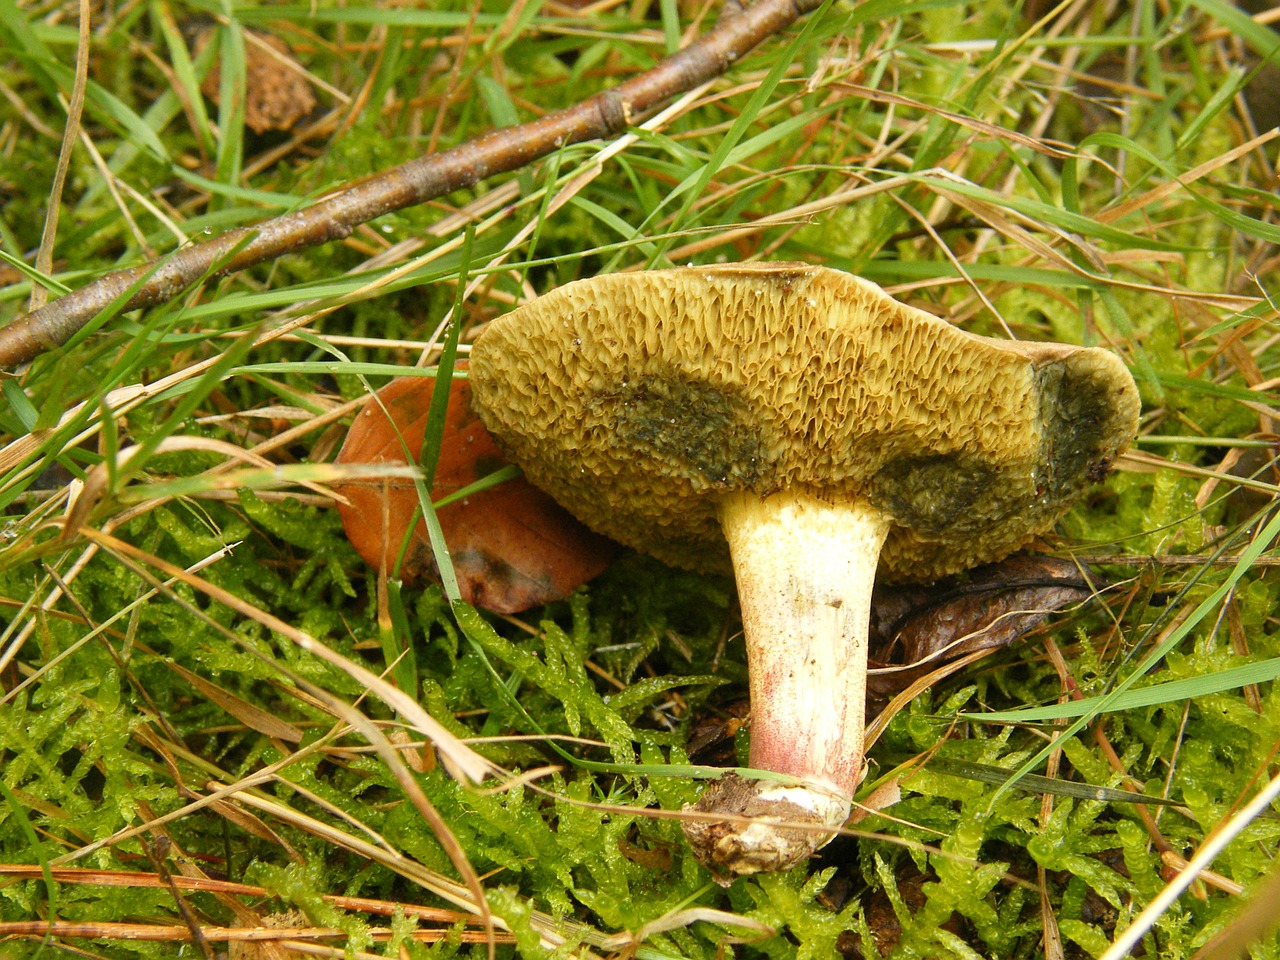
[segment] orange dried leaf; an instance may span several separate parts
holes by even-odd
[[[604,570],[616,550],[614,543],[589,531],[548,496],[519,477],[444,506],[437,511],[463,600],[499,613],[516,613],[563,597]],[[422,378],[400,378],[389,383],[358,415],[336,461],[351,464],[405,464],[405,448],[416,463],[422,446],[433,381]],[[348,538],[368,564],[391,572],[407,528],[417,515],[418,501],[412,482],[406,478],[387,478],[369,482],[340,484],[337,491],[348,501],[338,506]],[[432,496],[436,501],[487,476],[507,464],[481,422],[471,411],[469,386],[465,380],[453,380]],[[407,583],[439,579],[425,524],[418,518],[399,575]]]

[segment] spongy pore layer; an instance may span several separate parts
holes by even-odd
[[[763,497],[798,488],[829,501],[863,497],[893,517],[880,568],[882,578],[930,579],[998,558],[1046,530],[1133,437],[1139,408],[1136,387],[1120,360],[1104,350],[980,338],[896,301],[868,281],[832,269],[795,264],[754,264],[611,275],[569,284],[496,320],[473,345],[469,371],[478,412],[505,451],[533,480],[594,529],[670,563],[696,569],[727,569],[727,550],[715,513],[725,491],[747,489]]]

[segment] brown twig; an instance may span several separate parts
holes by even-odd
[[[721,16],[716,25],[693,43],[629,80],[566,109],[525,124],[500,129],[441,153],[427,155],[346,187],[307,207],[179,250],[165,258],[109,274],[19,318],[0,331],[0,368],[16,367],[65,342],[136,284],[122,311],[166,302],[205,276],[221,276],[313,246],[344,238],[357,226],[389,212],[404,209],[477,184],[494,175],[517,170],[569,144],[615,136],[640,117],[678,95],[721,74],[745,54],[819,6],[822,0],[760,0]]]

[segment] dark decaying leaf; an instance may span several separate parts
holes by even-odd
[[[287,44],[278,37],[256,30],[245,30],[244,124],[256,134],[290,130],[312,113],[317,103],[311,83],[303,69],[294,58]],[[216,62],[206,75],[200,90],[215,105],[219,104],[221,92],[221,66]],[[216,28],[207,24],[196,27],[194,32],[193,55],[197,57],[210,41]]]
[[[1100,577],[1073,561],[1035,554],[1018,554],[997,563],[975,569],[962,576],[927,585],[878,588],[872,598],[868,698],[889,698],[907,686],[913,679],[949,661],[979,650],[1006,646],[1040,624],[1052,612],[1087,599],[1104,584]]]
[[[747,699],[740,698],[718,705],[716,709],[694,717],[692,723],[686,745],[690,758],[696,758],[696,762],[714,765],[727,766],[736,765],[734,740],[739,730],[749,722],[750,707]]]
[[[438,515],[464,601],[496,612],[515,613],[561,598],[608,567],[616,545],[586,529],[548,496],[517,477],[439,508]],[[340,464],[406,463],[401,436],[415,462],[421,450],[433,381],[422,378],[400,378],[389,383],[358,415],[337,459]],[[347,502],[339,506],[347,536],[364,559],[373,566],[391,572],[406,530],[417,513],[418,501],[412,482],[405,478],[389,478],[368,482],[347,482],[337,488]],[[465,380],[453,380],[432,496],[434,501],[478,481],[507,465],[486,430],[471,410],[469,386]],[[439,579],[425,524],[419,518],[399,574],[407,584]]]

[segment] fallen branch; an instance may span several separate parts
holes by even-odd
[[[226,275],[272,259],[348,236],[355,227],[385,214],[422,203],[477,184],[496,174],[517,170],[568,145],[618,135],[638,117],[718,75],[759,44],[819,6],[822,0],[759,0],[732,12],[726,11],[709,31],[653,68],[569,108],[528,123],[500,129],[441,153],[424,156],[339,190],[308,207],[180,249],[165,258],[108,274],[0,328],[0,368],[14,367],[64,343],[136,284],[121,311],[165,303],[204,277]]]

